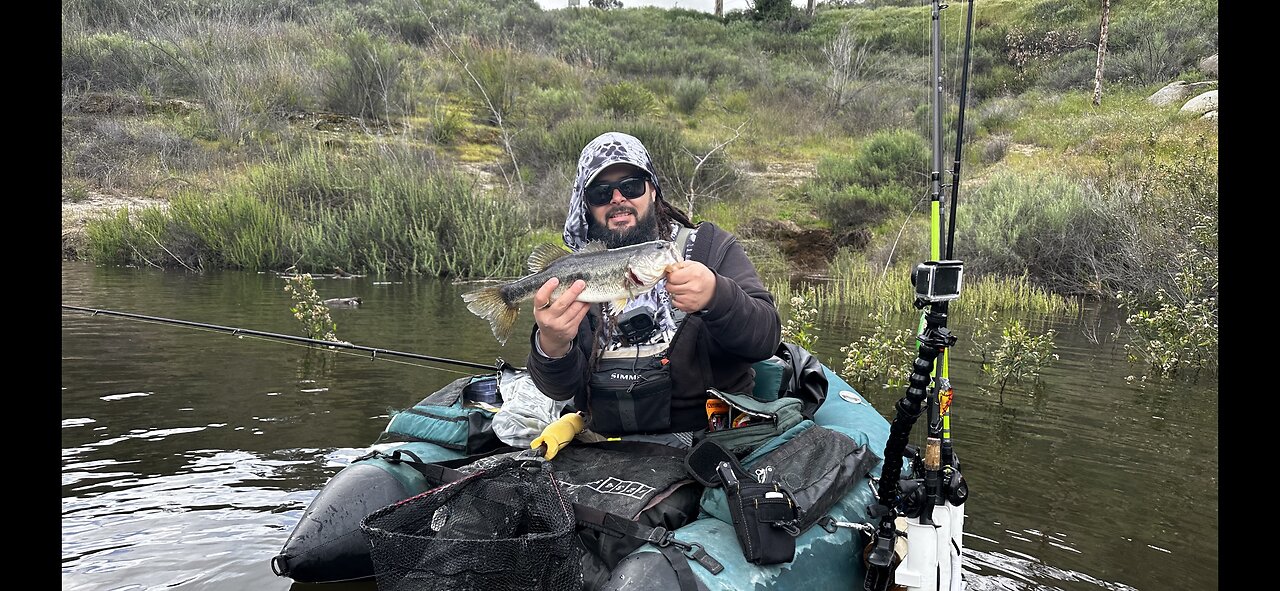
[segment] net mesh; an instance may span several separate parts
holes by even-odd
[[[365,517],[360,527],[369,545],[379,591],[530,590],[555,591],[581,589],[581,566],[572,505],[565,497],[549,463],[510,458],[456,481],[379,510]]]

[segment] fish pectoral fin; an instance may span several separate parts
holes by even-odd
[[[531,253],[527,261],[527,266],[532,273],[537,273],[542,271],[548,267],[553,262],[570,254],[571,253],[555,243],[545,243],[537,246]]]

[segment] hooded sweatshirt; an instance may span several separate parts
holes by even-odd
[[[592,415],[587,428],[608,436],[635,433],[671,433],[695,431],[707,427],[706,388],[713,387],[726,392],[751,392],[755,384],[751,364],[774,355],[781,339],[781,327],[776,305],[735,236],[705,221],[690,233],[683,255],[686,259],[702,262],[715,274],[716,288],[706,309],[686,315],[673,309],[663,280],[648,293],[637,296],[619,311],[606,304],[594,305],[580,326],[568,354],[552,359],[539,353],[534,326],[527,366],[538,389],[554,400],[573,400],[576,408]],[[588,207],[582,194],[603,168],[625,162],[647,171],[655,188],[654,213],[664,196],[650,155],[636,137],[611,131],[592,140],[581,152],[563,234],[565,243],[575,252],[586,244]],[[662,352],[671,382],[657,393],[592,392],[592,373],[614,361]],[[658,332],[638,346],[619,345],[613,320],[642,305],[654,309]],[[616,428],[618,412],[644,415],[649,426],[657,420],[661,427],[632,431]],[[681,225],[675,222],[659,231],[664,239],[673,240]],[[613,429],[600,430],[600,425],[616,425]]]

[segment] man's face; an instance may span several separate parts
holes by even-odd
[[[588,202],[588,239],[593,240],[603,240],[611,248],[642,243],[658,238],[656,211],[654,207],[655,192],[652,183],[644,182],[644,193],[634,198],[627,198],[617,186],[610,191],[608,202],[597,206]],[[609,167],[597,175],[587,189],[597,185],[610,184],[632,177],[649,178],[642,169],[627,164],[617,164]]]

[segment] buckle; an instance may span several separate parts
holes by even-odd
[[[673,539],[670,541],[679,546],[686,558],[694,561],[713,574],[719,574],[724,568],[720,562],[706,552],[702,545],[695,542],[691,543],[685,543]]]

